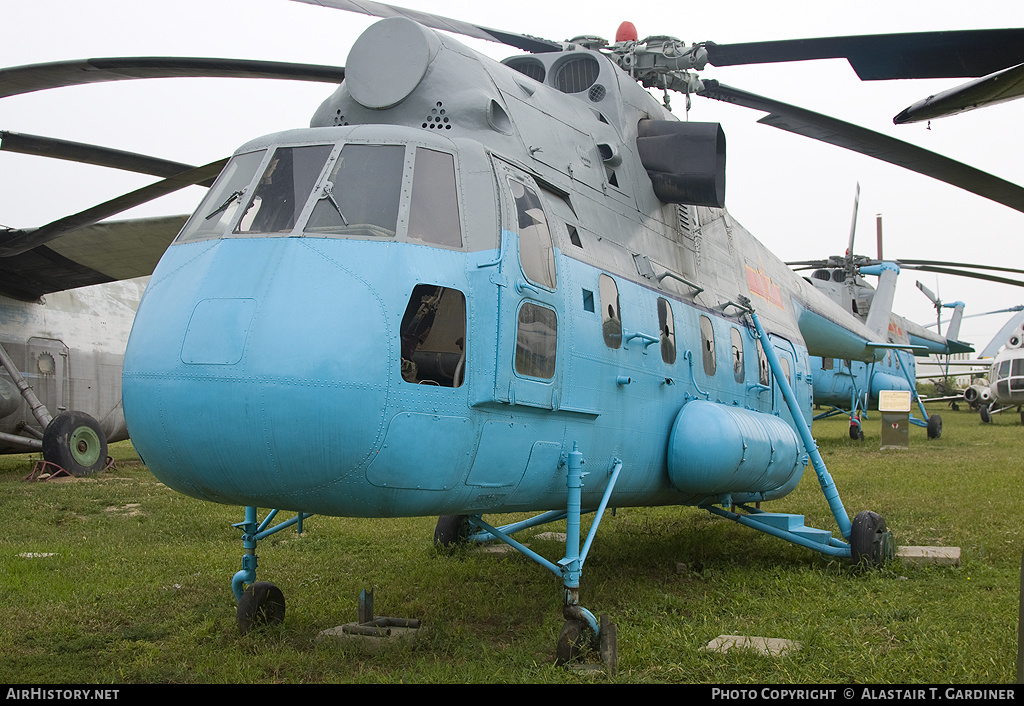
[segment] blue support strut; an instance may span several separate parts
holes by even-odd
[[[826,467],[804,416],[782,369],[778,358],[754,310],[747,304],[746,309],[762,342],[762,348],[767,358],[776,382],[779,386],[793,419],[797,431],[810,457],[827,502],[843,537],[849,541],[852,529],[852,524],[845,510],[833,480]]]

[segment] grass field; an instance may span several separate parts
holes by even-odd
[[[560,581],[519,554],[439,553],[431,546],[435,518],[368,520],[313,517],[302,535],[288,529],[260,544],[258,576],[281,587],[288,603],[285,624],[241,637],[237,629],[230,577],[241,567],[240,509],[203,503],[170,491],[149,475],[128,444],[115,445],[116,467],[91,478],[35,483],[22,481],[32,468],[33,456],[0,457],[2,528],[0,535],[0,592],[6,612],[0,624],[0,683],[590,683],[932,683],[1014,683],[1023,524],[1021,520],[1024,432],[1015,414],[982,426],[976,414],[943,410],[944,436],[933,442],[914,427],[909,450],[880,452],[878,414],[865,424],[866,441],[850,441],[843,418],[816,423],[815,435],[850,516],[866,508],[884,515],[899,544],[961,547],[962,563],[955,567],[917,566],[898,561],[881,570],[863,571],[691,508],[622,509],[606,516],[584,570],[580,601],[595,613],[607,613],[618,626],[619,672],[573,671],[554,666],[555,643],[562,624]],[[359,592],[374,588],[376,614],[420,619],[424,626],[414,641],[384,643],[317,639],[320,631],[356,620]],[[812,470],[795,493],[766,509],[805,514],[808,525],[836,530]],[[748,651],[708,652],[701,648],[723,633],[795,640],[801,648],[783,657],[764,657]],[[561,558],[564,546],[535,536],[564,524],[525,533],[531,547],[553,561]]]

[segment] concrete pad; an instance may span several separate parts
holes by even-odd
[[[481,545],[472,549],[472,551],[476,553],[498,555],[505,555],[518,551],[510,546],[503,543],[498,543],[496,544],[489,544]]]
[[[957,547],[899,546],[896,553],[897,557],[909,563],[948,566],[960,566],[961,549]]]
[[[545,532],[536,535],[535,538],[537,539],[557,541],[563,543],[566,541],[567,537],[566,533],[549,532]]]
[[[704,649],[706,651],[727,652],[731,649],[747,649],[768,656],[780,656],[800,649],[800,643],[784,639],[750,636],[720,635],[709,643]]]
[[[348,626],[357,627],[359,623],[350,623],[321,631],[317,636],[318,640],[332,639],[333,640],[354,642],[374,648],[379,647],[386,643],[414,639],[419,632],[421,628],[395,627],[387,627],[387,635],[372,635],[352,634],[344,631]]]

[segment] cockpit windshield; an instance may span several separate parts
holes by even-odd
[[[264,172],[235,231],[240,234],[285,233],[292,231],[315,183],[319,177],[332,150],[332,145],[314,145],[298,147],[284,147],[276,150]]]
[[[405,147],[400,145],[375,145],[347,144],[343,148],[327,180],[323,183],[317,196],[318,200],[306,226],[306,231],[315,234],[325,233],[392,237],[396,234],[403,173]]]
[[[185,242],[222,235],[229,226],[245,196],[246,191],[254,176],[265,154],[265,150],[235,155],[225,167],[212,188],[177,238],[177,242]]]
[[[211,238],[266,236],[359,238],[389,238],[458,249],[463,246],[455,155],[415,145],[347,143],[285,146],[235,155],[229,162],[208,195],[177,238],[178,243]]]

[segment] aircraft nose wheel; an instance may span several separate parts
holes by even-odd
[[[892,560],[895,554],[895,541],[891,532],[887,530],[884,518],[876,513],[869,511],[862,511],[855,518],[852,524],[850,540],[851,548],[851,558],[854,564],[875,567],[879,567]]]
[[[244,635],[251,630],[283,623],[285,615],[285,603],[283,592],[273,583],[262,581],[250,585],[246,587],[238,603],[236,615],[240,632]]]
[[[576,619],[567,619],[564,623],[558,639],[556,650],[556,666],[566,666],[578,661],[587,650],[597,648],[601,660],[610,674],[614,675],[617,671],[618,662],[617,643],[617,626],[611,622],[607,615],[601,615],[600,620],[600,632],[596,639],[589,625],[584,621]]]

